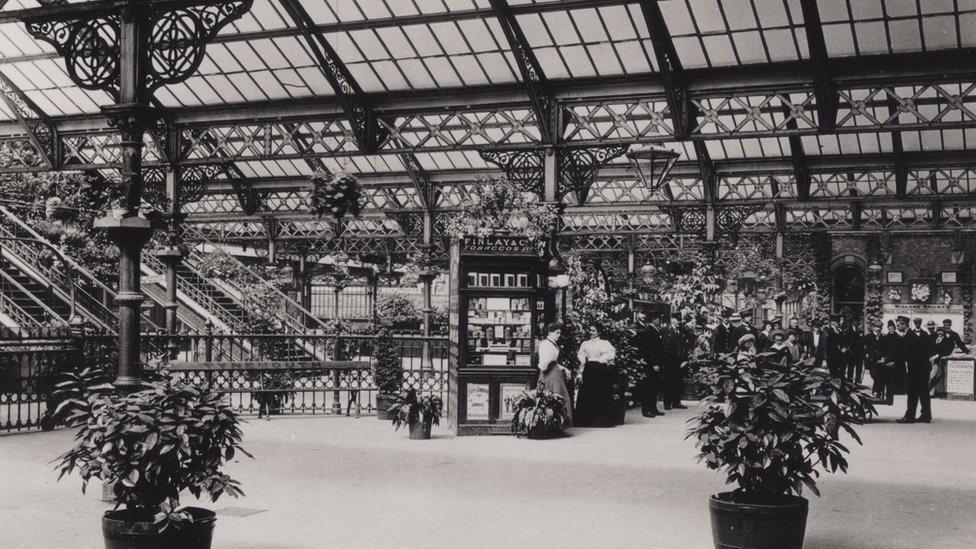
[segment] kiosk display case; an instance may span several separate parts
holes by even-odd
[[[536,379],[538,372],[532,363],[535,341],[545,323],[550,320],[552,307],[545,262],[539,257],[536,246],[524,237],[491,236],[487,237],[468,237],[453,244],[451,250],[450,351],[450,401],[447,413],[458,435],[485,434],[507,434],[513,413],[512,406],[518,395]]]

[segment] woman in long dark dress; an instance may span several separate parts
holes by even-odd
[[[553,322],[546,329],[546,337],[537,344],[538,367],[540,371],[538,382],[538,386],[549,392],[560,396],[564,399],[567,419],[561,427],[566,428],[573,425],[573,404],[567,384],[569,373],[568,369],[558,364],[559,352],[558,341],[561,334],[562,325]]]
[[[594,325],[589,328],[590,339],[581,344],[578,354],[579,360],[582,366],[579,375],[581,387],[577,396],[577,405],[575,415],[576,426],[607,427],[615,425],[615,411],[613,397],[613,368],[612,363],[616,357],[616,349],[609,342],[602,338],[601,327]]]

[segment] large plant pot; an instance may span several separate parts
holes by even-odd
[[[432,420],[430,417],[425,415],[422,420],[417,421],[410,423],[410,429],[409,438],[416,440],[425,440],[431,438]]]
[[[713,537],[716,549],[802,549],[803,545],[808,508],[808,501],[802,497],[792,496],[784,496],[776,502],[758,502],[754,500],[743,500],[729,492],[711,496],[709,504]]]
[[[193,518],[192,523],[174,523],[160,532],[160,526],[150,520],[146,521],[133,520],[128,511],[118,510],[105,512],[102,519],[103,536],[106,549],[169,549],[175,547],[186,549],[210,549],[214,525],[216,520],[214,511],[190,507],[185,509]]]
[[[389,421],[393,419],[393,415],[389,411],[396,399],[395,395],[383,393],[377,393],[376,403],[377,417],[381,420]]]

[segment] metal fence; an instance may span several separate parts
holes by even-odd
[[[194,384],[212,383],[227,396],[239,412],[249,414],[268,412],[272,414],[367,414],[375,411],[377,390],[372,374],[372,360],[377,337],[372,335],[278,334],[238,334],[205,333],[176,335],[146,334],[142,336],[142,357],[150,369],[165,368]],[[55,385],[63,372],[95,365],[113,374],[117,360],[115,335],[89,335],[79,337],[0,341],[0,432],[19,431],[48,427],[46,413],[56,406]],[[394,341],[402,361],[404,375],[403,390],[412,388],[446,398],[448,345],[444,337],[396,336]],[[301,356],[295,357],[295,348],[305,349]],[[167,358],[175,350],[176,359]]]

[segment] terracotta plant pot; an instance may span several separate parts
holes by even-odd
[[[783,496],[776,501],[763,502],[754,500],[746,500],[730,492],[726,492],[711,497],[709,502],[713,539],[716,549],[750,548],[755,549],[802,549],[808,510],[808,501],[802,497],[792,496]]]
[[[194,518],[191,523],[172,524],[160,532],[160,526],[152,522],[151,518],[145,521],[136,519],[127,511],[122,510],[106,511],[102,519],[102,529],[106,549],[165,549],[175,547],[186,549],[209,549],[211,546],[213,530],[216,519],[214,511],[189,507],[184,509]]]
[[[415,440],[426,440],[431,438],[432,420],[430,417],[425,415],[421,420],[410,423],[410,429],[409,438]]]

